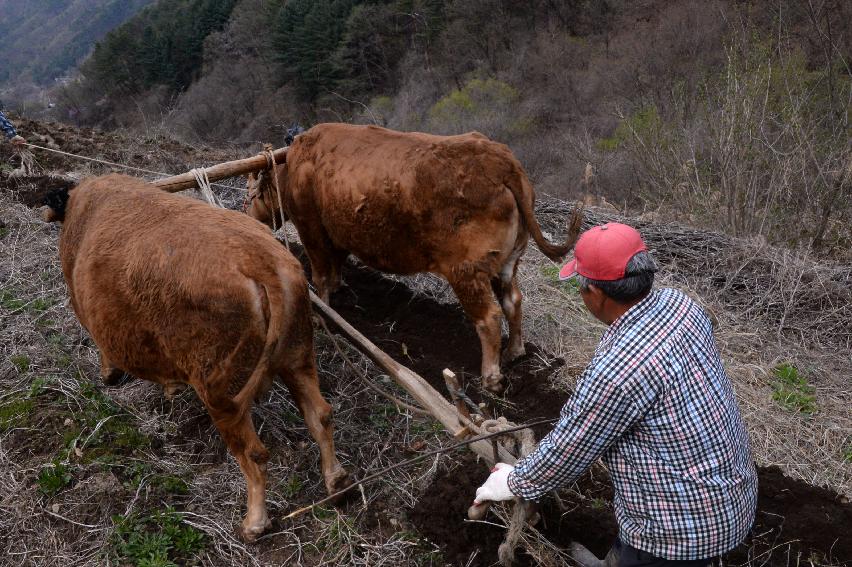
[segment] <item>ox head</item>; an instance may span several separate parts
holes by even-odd
[[[50,190],[44,194],[43,203],[46,207],[42,213],[43,219],[47,222],[63,222],[65,218],[67,206],[71,190],[74,188],[75,184],[74,180],[63,180],[63,184]]]
[[[276,174],[268,170],[264,170],[257,173],[248,173],[247,178],[247,195],[243,210],[251,217],[274,229],[281,225],[282,218],[287,219],[286,212],[280,212],[279,201],[272,176]],[[286,182],[286,164],[276,165],[276,171],[278,175],[279,187],[282,193],[281,200],[283,201],[284,186]]]

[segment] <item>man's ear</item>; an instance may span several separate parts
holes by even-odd
[[[587,301],[598,309],[602,309],[604,304],[608,297],[601,289],[593,284],[589,283],[587,286]]]

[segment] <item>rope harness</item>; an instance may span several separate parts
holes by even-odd
[[[125,169],[162,177],[170,177],[174,174],[170,174],[133,166],[85,156],[34,144],[27,142],[23,142],[22,145],[79,159]],[[228,189],[233,189],[233,187],[215,183],[209,183],[208,179],[208,185]]]
[[[279,217],[281,222],[280,230],[285,244],[289,252],[290,247],[285,225],[286,223],[280,189],[279,186],[277,173],[275,169],[277,165],[272,147],[266,144],[262,153],[266,157],[267,163],[267,168],[272,178],[272,182],[275,194],[277,195]],[[272,215],[273,231],[277,231],[275,224],[275,215],[273,211]],[[258,181],[258,189],[261,187]]]
[[[221,204],[213,192],[210,183],[205,167],[196,169],[195,168],[190,171],[194,176],[200,192],[204,199],[210,204],[218,208],[222,208]]]

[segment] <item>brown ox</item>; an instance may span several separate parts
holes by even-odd
[[[341,263],[350,252],[371,268],[398,274],[430,272],[443,276],[451,285],[466,313],[474,322],[482,347],[481,373],[485,387],[500,391],[500,309],[508,320],[510,335],[504,359],[509,361],[523,354],[521,295],[515,278],[517,265],[531,235],[543,253],[555,261],[565,255],[575,243],[583,215],[578,210],[573,218],[566,243],[556,246],[544,239],[533,211],[534,191],[523,169],[508,147],[476,133],[448,137],[416,133],[403,133],[372,126],[321,123],[298,137],[288,150],[286,163],[275,167],[283,215],[269,175],[249,175],[249,214],[270,226],[288,217],[297,229],[311,263],[312,277],[324,301],[340,284]]]
[[[325,486],[330,493],[348,484],[349,477],[336,458],[332,434],[332,410],[319,391],[306,279],[299,262],[283,249],[265,227],[239,213],[215,208],[185,197],[165,193],[142,181],[119,174],[85,180],[73,190],[58,190],[47,196],[46,220],[63,221],[59,247],[61,262],[73,309],[101,351],[101,374],[108,383],[123,371],[160,384],[187,383],[194,388],[246,478],[248,505],[241,532],[249,542],[269,526],[265,500],[267,451],[257,435],[251,419],[251,402],[268,389],[276,375],[281,377],[292,394],[321,453]]]

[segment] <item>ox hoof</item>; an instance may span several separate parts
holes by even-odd
[[[103,383],[107,386],[118,386],[128,382],[133,378],[131,376],[120,369],[111,367],[105,374],[102,374]]]
[[[504,350],[501,356],[501,364],[507,364],[512,362],[525,355],[526,353],[525,347],[523,345],[513,348],[508,348]]]
[[[242,540],[246,543],[255,543],[260,536],[271,526],[271,521],[267,518],[262,524],[253,526],[242,525],[238,530],[238,534],[241,540]]]
[[[326,478],[326,487],[329,494],[330,495],[340,491],[348,487],[353,484],[353,480],[347,471],[341,467]],[[334,500],[334,503],[343,502],[347,497],[347,496],[353,493],[352,490],[348,493],[340,496]]]
[[[498,374],[494,374],[483,378],[482,383],[483,388],[489,392],[495,394],[501,394],[504,389],[503,379],[502,375]]]

